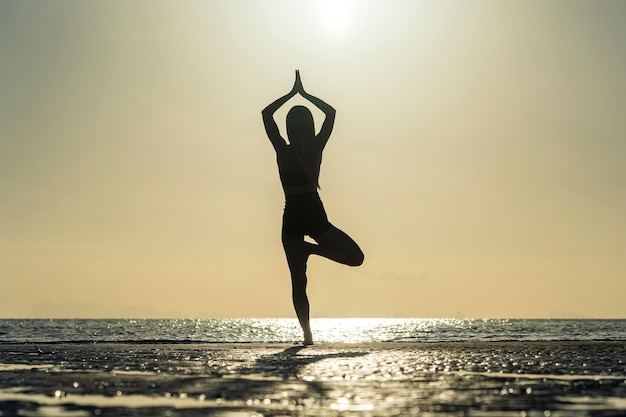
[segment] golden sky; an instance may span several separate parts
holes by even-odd
[[[320,181],[322,197],[331,221],[358,241],[366,255],[364,266],[352,268],[313,257],[308,268],[312,317],[626,317],[626,163],[626,1],[418,1],[414,0],[256,1],[27,1],[0,1],[0,317],[292,317],[289,275],[279,238],[283,201],[273,150],[263,131],[260,110],[292,87],[295,68],[300,69],[305,89],[337,108],[335,130],[326,149]],[[283,126],[287,106],[276,118]]]

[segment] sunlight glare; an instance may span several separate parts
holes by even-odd
[[[322,0],[318,2],[319,8],[319,12],[322,25],[322,31],[324,35],[333,39],[337,39],[346,35],[350,27],[351,7],[350,0]]]

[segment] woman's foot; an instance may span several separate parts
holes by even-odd
[[[303,344],[305,346],[313,345],[314,344],[312,334],[309,330],[308,335],[305,331],[305,334]]]
[[[306,265],[308,261],[309,256],[313,253],[314,250],[317,245],[304,241],[300,241],[302,242],[298,242],[297,249],[296,251],[299,261],[304,263],[305,267],[305,273],[306,271]]]
[[[303,240],[301,237],[283,236],[283,244],[291,272],[302,273],[306,273],[306,265],[309,257],[317,245],[312,244]]]

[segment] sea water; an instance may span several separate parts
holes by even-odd
[[[91,343],[95,342],[134,343],[289,343],[300,340],[301,332],[296,319],[264,318],[260,319],[12,319],[0,320],[0,343]],[[617,341],[626,340],[626,320],[576,319],[456,319],[344,318],[340,319],[321,318],[310,321],[317,342],[409,342],[500,341]]]
[[[296,319],[134,320],[0,320],[0,416],[142,416],[201,417],[357,416],[544,417],[609,417],[626,416],[626,320],[322,319],[311,320],[317,345],[306,347],[292,343],[302,340]]]

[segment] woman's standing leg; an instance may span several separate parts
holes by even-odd
[[[313,344],[313,339],[310,327],[310,311],[308,298],[306,292],[307,283],[306,268],[309,252],[302,236],[282,235],[282,241],[286,256],[290,272],[292,285],[292,294],[293,304],[300,324],[303,331],[305,345],[309,345]]]

